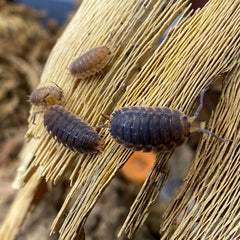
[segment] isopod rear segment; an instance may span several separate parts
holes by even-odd
[[[201,93],[200,104],[193,117],[189,117],[177,109],[173,109],[165,107],[140,107],[134,106],[128,107],[124,107],[114,112],[111,116],[102,115],[110,121],[109,124],[102,125],[102,127],[109,127],[109,133],[118,143],[128,148],[130,148],[136,151],[142,150],[146,152],[152,151],[159,152],[163,152],[172,150],[186,142],[190,136],[192,132],[197,131],[206,133],[211,135],[223,142],[232,141],[230,140],[221,138],[208,130],[191,126],[192,122],[197,118],[203,105],[203,97],[206,90],[205,88]]]
[[[44,113],[44,125],[47,129],[47,131],[51,134],[53,138],[56,138],[58,142],[63,144],[66,148],[67,147],[73,151],[76,151],[80,153],[85,153],[92,154],[100,152],[102,149],[103,143],[101,140],[101,136],[87,123],[79,118],[68,111],[63,107],[58,105],[54,105],[46,109]]]

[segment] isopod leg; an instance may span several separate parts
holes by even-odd
[[[102,124],[94,127],[95,129],[100,128],[111,128],[111,127],[110,123],[106,124]],[[110,121],[112,119],[109,115],[103,114],[101,115],[106,119]]]
[[[146,106],[146,99],[144,97],[142,103],[140,106],[145,108]]]
[[[102,115],[103,117],[108,120],[111,120],[111,117],[109,115],[103,114]]]
[[[40,111],[34,112],[32,124],[36,125],[35,124],[35,122],[36,116],[37,114],[45,112],[42,110]]]
[[[200,104],[197,109],[193,116],[189,118],[189,122],[192,123],[198,116],[203,106],[203,101],[205,92],[209,89],[207,88],[206,88],[202,90],[200,96]]]

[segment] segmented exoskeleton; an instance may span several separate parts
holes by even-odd
[[[80,153],[88,153],[90,154],[97,153],[102,150],[103,143],[101,140],[101,136],[87,123],[79,118],[68,111],[64,107],[57,105],[55,105],[48,108],[44,113],[44,125],[47,129],[47,131],[51,134],[53,138],[56,138],[58,142],[62,143],[64,146],[69,148],[73,151],[76,151]]]
[[[135,106],[125,107],[115,111],[111,116],[103,115],[106,119],[110,120],[109,124],[100,125],[99,127],[109,127],[109,131],[111,135],[118,143],[123,145],[127,148],[131,148],[137,151],[142,150],[146,152],[153,151],[157,152],[170,151],[181,145],[188,140],[192,132],[196,131],[208,133],[223,142],[232,141],[230,140],[221,138],[206,129],[191,126],[191,124],[197,117],[203,105],[203,97],[206,90],[205,88],[201,93],[201,103],[193,117],[189,117],[177,109],[173,109],[165,107],[139,107]]]

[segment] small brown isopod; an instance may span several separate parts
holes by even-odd
[[[43,106],[45,107],[53,105],[63,105],[65,100],[64,101],[64,96],[62,88],[61,88],[55,83],[53,83],[57,86],[45,86],[37,89],[32,92],[29,98],[29,102],[34,105],[37,106]]]
[[[224,139],[205,129],[191,126],[191,124],[198,116],[203,104],[203,98],[204,94],[207,89],[203,89],[201,93],[200,104],[193,117],[190,118],[178,110],[165,107],[138,107],[134,106],[130,107],[124,107],[114,112],[112,116],[102,115],[110,121],[109,124],[100,125],[99,127],[110,127],[109,131],[111,135],[118,143],[123,145],[127,148],[131,148],[137,151],[142,150],[146,152],[152,151],[159,152],[169,151],[172,150],[186,142],[190,136],[191,132],[197,131],[206,133],[211,135],[223,142],[231,141],[233,140]]]
[[[59,87],[55,82],[55,86],[45,86],[37,89],[32,92],[29,98],[29,101],[32,105],[40,107],[46,107],[54,105],[64,105],[65,101],[64,95],[63,93],[63,89]],[[43,112],[44,111],[39,111],[34,113],[33,122],[34,124],[35,120],[36,114]]]
[[[107,65],[111,58],[112,53],[110,49],[108,47],[104,46],[100,46],[89,50],[85,53],[72,62],[72,63],[69,69],[72,76],[81,79],[94,75],[98,72],[99,72]]]
[[[66,148],[67,147],[73,151],[76,151],[80,153],[88,153],[90,154],[97,153],[102,150],[103,143],[101,140],[101,136],[87,123],[79,118],[68,111],[63,107],[59,105],[55,105],[47,108],[44,112],[44,125],[47,129],[47,131],[51,134],[53,138],[56,138],[58,142],[63,144]]]
[[[89,50],[73,61],[69,68],[69,70],[72,76],[81,79],[94,75],[102,70],[109,62],[113,54],[114,49],[118,47],[119,46],[126,44],[126,42],[124,42],[117,45],[112,48],[108,48],[107,46],[100,46],[93,48]]]

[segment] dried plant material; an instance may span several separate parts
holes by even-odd
[[[13,189],[20,190],[22,186],[23,180],[23,178],[27,178],[24,176],[27,174],[28,170],[28,168],[33,160],[35,156],[34,153],[36,151],[36,147],[34,148],[33,149],[33,145],[29,145],[25,143],[24,147],[22,149],[19,154],[19,158],[21,161],[21,165],[18,167],[16,176],[15,177],[14,181],[12,184]],[[31,175],[37,170],[37,168],[35,168]],[[26,180],[29,181],[30,177]],[[38,144],[34,145],[37,146],[37,145]]]
[[[66,97],[66,108],[72,108],[74,112],[80,113],[82,118],[95,125],[102,121],[100,117],[102,112],[107,112],[112,108],[115,103],[115,98],[118,98],[126,89],[118,86],[132,80],[133,73],[137,71],[144,58],[139,60],[139,52],[143,45],[138,46],[137,40],[140,36],[136,35],[132,41],[138,47],[133,51],[130,41],[127,48],[121,55],[127,63],[120,62],[116,62],[117,66],[113,66],[104,79],[100,79],[101,76],[96,77],[90,81],[88,80],[83,81],[78,85],[79,82],[71,78],[68,71],[55,71],[57,65],[50,61],[45,70],[45,74],[50,71],[55,73],[53,77],[43,74],[43,82],[49,80],[58,79],[59,84],[64,90]],[[36,164],[44,165],[44,174],[47,180],[57,182],[62,173],[70,166],[74,158],[78,158],[80,163],[85,156],[81,156],[73,155],[64,148],[59,148],[55,141],[50,140],[49,136],[43,128],[41,124],[41,117],[38,126],[31,125],[27,135],[30,141],[32,136],[36,136],[46,135],[45,141],[40,141],[40,145],[37,151],[41,154],[37,156],[34,162]],[[160,11],[155,13],[156,17],[162,11],[163,11],[158,18],[158,28],[161,32],[154,38],[152,38],[152,32],[148,30],[148,37],[146,43],[148,46],[142,54],[146,57],[152,49],[150,46],[156,44],[161,35],[166,29],[170,22],[163,24],[162,17],[170,9],[175,11],[171,16],[172,21],[175,19],[186,4],[174,4],[171,8],[172,2],[165,6],[167,2],[163,1],[154,7]],[[85,39],[75,38],[74,45],[66,45],[63,49],[61,45],[56,45],[52,54],[53,58],[60,58],[53,55],[60,54],[65,66],[69,66],[69,62],[72,62],[70,55],[77,53],[72,53],[73,50],[77,51],[76,47],[83,46],[86,48],[92,48],[84,45],[89,43],[94,34],[103,29],[93,28],[87,25],[93,25],[86,21],[84,31],[88,34],[82,35]],[[115,17],[112,19],[116,22],[111,22],[111,26],[113,25],[122,26],[120,31],[125,32],[127,27],[131,28],[127,33],[132,35],[133,30],[137,28],[140,20],[136,21],[136,17],[143,17],[149,13],[145,10],[151,10],[153,3],[146,4],[142,2],[135,7],[131,5],[127,8],[132,9],[128,21],[124,23],[119,20],[124,16],[120,14],[119,19],[115,19],[116,15],[112,13]],[[79,12],[75,17],[72,22],[63,35],[60,42],[69,41],[69,34],[76,29],[75,24],[79,25],[78,18],[81,14],[86,13],[90,3],[88,2],[84,7],[79,9]],[[116,45],[116,38],[122,33],[116,32],[112,32],[113,38],[113,45]],[[153,21],[150,16],[145,26],[141,27],[142,32]],[[53,144],[51,148],[53,152],[50,150],[44,151],[46,143]],[[99,13],[96,8],[96,12],[90,13],[95,17],[90,20],[97,20]],[[126,76],[126,64],[131,66],[129,77]],[[135,60],[135,66],[131,65],[133,60],[126,59],[126,54]],[[114,98],[111,101],[106,97],[111,95]],[[58,148],[59,156],[55,155],[56,148]],[[114,11],[118,11],[120,6],[116,6]],[[119,57],[117,53],[112,58]],[[109,30],[106,35],[110,38]],[[46,159],[46,153],[50,158]],[[58,158],[64,154],[64,158]],[[111,8],[110,2],[107,6]],[[123,8],[123,13],[127,10]],[[124,39],[118,41],[122,43]],[[31,123],[32,118],[28,119]],[[90,30],[86,32],[85,28]],[[98,44],[101,45],[101,40]],[[65,56],[69,59],[64,59]],[[111,76],[116,73],[116,76]],[[51,157],[55,158],[50,160]],[[91,4],[97,4],[95,2]]]
[[[171,36],[167,39],[168,43],[161,51],[162,58],[168,58],[162,65],[158,65],[158,69],[150,71],[154,77],[158,77],[158,81],[153,82],[154,86],[149,89],[149,82],[140,88],[133,84],[133,91],[129,88],[124,97],[123,95],[121,105],[125,105],[127,99],[140,94],[137,98],[141,98],[142,93],[145,89],[145,96],[149,96],[146,100],[146,105],[149,101],[150,105],[155,105],[157,100],[156,97],[160,95],[162,99],[157,105],[168,105],[172,97],[171,107],[185,110],[183,111],[189,113],[189,108],[192,104],[197,90],[201,85],[204,88],[213,81],[214,77],[232,68],[237,61],[240,47],[239,41],[240,39],[236,39],[237,32],[240,26],[237,18],[240,12],[240,2],[226,2],[226,5],[217,1],[213,1],[200,11],[194,14],[190,20],[175,28]],[[148,209],[159,193],[158,189],[162,187],[161,182],[153,186],[149,184],[144,185],[132,206],[130,213],[119,234],[122,234],[124,230],[130,238],[144,221],[148,213]],[[165,162],[165,154],[159,154],[158,158]],[[225,41],[219,42],[220,35],[222,36],[221,40],[225,39],[230,45],[227,45]],[[148,197],[140,197],[146,192],[148,193]],[[173,44],[179,47],[170,49]],[[232,16],[232,21],[225,16]],[[233,21],[236,25],[227,24]],[[226,28],[222,29],[223,24],[226,24]],[[157,63],[157,58],[151,62]],[[219,56],[219,51],[224,55]],[[211,25],[211,31],[209,31],[209,25]],[[143,73],[143,79],[147,75]],[[153,178],[150,173],[149,179]],[[152,171],[154,174],[155,170],[153,167]],[[222,47],[222,52],[218,49]],[[231,43],[234,44],[230,48]],[[142,79],[141,83],[145,83]],[[156,85],[160,85],[158,89]],[[179,56],[177,59],[176,54]]]
[[[113,110],[128,105],[140,105],[145,98],[145,105],[174,107],[189,115],[201,90],[213,82],[215,77],[230,69],[234,66],[239,55],[240,45],[239,28],[240,1],[221,1],[213,0],[203,9],[195,13],[191,18],[186,7],[188,1],[98,1],[88,1],[82,2],[80,8],[64,33],[55,46],[50,56],[41,79],[41,85],[48,85],[52,80],[63,88],[66,98],[66,108],[94,126],[102,123],[101,113],[111,114]],[[112,141],[106,129],[102,129],[100,133],[104,136],[105,148],[102,153],[92,156],[74,154],[53,140],[43,127],[42,117],[38,116],[37,121],[37,126],[30,125],[27,135],[30,145],[36,146],[36,157],[28,169],[29,173],[25,179],[26,182],[37,167],[42,166],[42,174],[47,180],[57,183],[68,169],[76,162],[75,167],[70,178],[73,186],[52,226],[52,232],[57,230],[77,190],[78,196],[69,211],[60,229],[60,239],[74,239],[83,226],[91,210],[105,188],[114,176],[117,171],[131,155],[130,151]],[[126,232],[130,238],[143,223],[147,216],[149,207],[158,195],[167,178],[168,172],[167,161],[173,152],[158,155],[156,162],[131,209],[130,213],[120,233]],[[107,67],[102,74],[83,80],[74,80],[66,69],[77,56],[96,46],[105,45],[109,40],[111,32],[113,36],[112,45],[116,45],[127,40],[127,44],[118,49]],[[175,27],[159,47],[157,43],[169,25],[181,12],[182,16]],[[227,144],[219,143],[226,148]],[[32,122],[32,114],[28,121]]]
[[[194,162],[181,188],[178,193],[174,198],[165,214],[165,221],[162,227],[163,235],[162,239],[207,239],[211,240],[220,239],[239,239],[239,213],[240,209],[239,202],[239,167],[240,152],[239,148],[240,136],[240,63],[225,77],[225,84],[220,101],[215,112],[209,122],[209,129],[228,138],[233,139],[232,144],[222,144],[210,137],[204,136],[198,148]]]
[[[12,179],[15,176],[9,172],[14,172],[19,164],[16,157],[24,141],[23,137],[27,129],[27,119],[29,114],[30,104],[26,103],[28,94],[37,87],[43,67],[50,50],[57,39],[43,28],[38,22],[38,18],[41,14],[21,4],[10,1],[2,0],[0,4],[0,75],[1,88],[0,89],[0,125],[1,129],[0,144],[1,192],[0,196],[3,196],[0,201],[1,217],[1,235],[0,239],[11,239],[17,234],[24,219],[29,212],[32,203],[30,199],[33,199],[38,187],[36,177],[30,189],[28,183],[26,189],[19,192],[13,205],[4,223],[2,223],[2,216],[7,210],[12,199],[8,197]],[[24,160],[28,159],[32,145],[24,156]],[[6,182],[2,178],[5,173],[10,179]],[[19,189],[20,180],[15,184]],[[29,163],[25,165],[25,171]],[[17,177],[22,178],[22,175]]]
[[[24,223],[22,227],[21,226],[20,234],[19,234],[13,239],[20,240],[32,240],[30,239],[39,240],[57,240],[57,236],[49,238],[49,226],[52,222],[54,218],[57,213],[56,203],[52,201],[54,196],[55,199],[56,195],[52,196],[57,193],[56,192],[52,192],[48,187],[48,193],[45,193],[42,197],[41,195],[42,198],[40,202],[38,202],[37,207],[31,207],[31,212],[30,217],[26,217],[26,219],[24,219]]]
[[[116,237],[116,233],[118,232],[120,225],[124,220],[129,210],[127,206],[129,206],[138,192],[139,188],[132,184],[126,184],[125,180],[116,176],[105,190],[96,204],[89,215],[85,226],[86,234],[86,239],[97,239],[114,240],[112,239],[126,240],[126,236],[122,236],[119,238]],[[152,240],[156,240],[156,236],[159,231],[159,224],[156,225],[156,235],[154,236],[150,230],[149,232],[149,225],[147,224],[140,229],[137,234],[135,239],[140,240],[146,240],[144,239]]]
[[[29,212],[32,205],[37,194],[41,184],[42,184],[42,178],[38,176],[40,175],[38,171],[37,170],[29,181],[25,186],[25,188],[20,189],[10,210],[4,222],[1,227],[0,232],[0,239],[14,239],[23,223],[26,217]]]
[[[152,64],[148,64],[148,69],[139,74],[136,82],[131,85],[116,108],[120,106],[136,103],[136,98],[141,99],[146,98],[146,104],[157,105],[161,104],[160,98],[154,99],[157,95],[161,96],[163,100],[162,105],[168,105],[169,100],[173,102],[170,106],[184,109],[188,113],[194,102],[193,99],[196,98],[196,92],[200,91],[199,87],[202,88],[211,83],[216,76],[231,67],[230,62],[234,63],[239,52],[239,39],[235,38],[237,31],[239,27],[237,19],[239,15],[238,9],[239,5],[235,5],[236,8],[232,7],[233,2],[228,4],[227,6],[222,4],[221,8],[215,7],[220,3],[214,2],[200,12],[192,17],[192,19],[183,24],[167,39],[169,44],[167,44],[159,52],[160,55],[150,60]],[[151,184],[145,184],[131,210],[132,210],[124,226],[122,231],[126,229],[129,233],[130,238],[147,216],[148,208],[157,196],[160,186]],[[153,168],[153,175],[149,174],[151,181],[157,180],[158,174],[154,175],[158,168]],[[80,205],[85,206],[82,200],[72,208],[74,212],[79,210],[76,205]],[[211,54],[214,52],[219,53],[220,46],[223,49],[222,56]],[[176,58],[176,51],[185,61]],[[71,211],[65,221],[71,221]],[[209,32],[208,25],[212,25],[212,31]],[[226,28],[222,32],[222,25],[226,24]],[[206,18],[202,25],[195,22],[201,22]],[[232,20],[224,16],[232,16]],[[78,212],[85,211],[81,207]],[[179,50],[173,47],[179,45]],[[231,21],[235,25],[228,25]],[[62,230],[68,226],[63,225]],[[195,26],[196,30],[194,33],[193,26]],[[158,81],[151,80],[154,78],[158,79]],[[115,162],[119,158],[115,156]],[[220,45],[219,39],[223,40]],[[157,176],[155,180],[152,176]],[[184,91],[185,96],[181,95]],[[162,62],[161,66],[158,61]],[[187,33],[187,29],[191,29]],[[223,19],[226,19],[224,24]]]
[[[122,235],[124,231],[129,233],[127,237],[131,238],[141,226],[144,221],[145,221],[147,217],[149,212],[149,208],[156,199],[166,182],[168,177],[169,171],[167,164],[168,159],[171,157],[171,154],[158,154],[154,165],[149,173],[145,182],[140,191],[131,208],[126,220],[119,233],[118,236]]]

